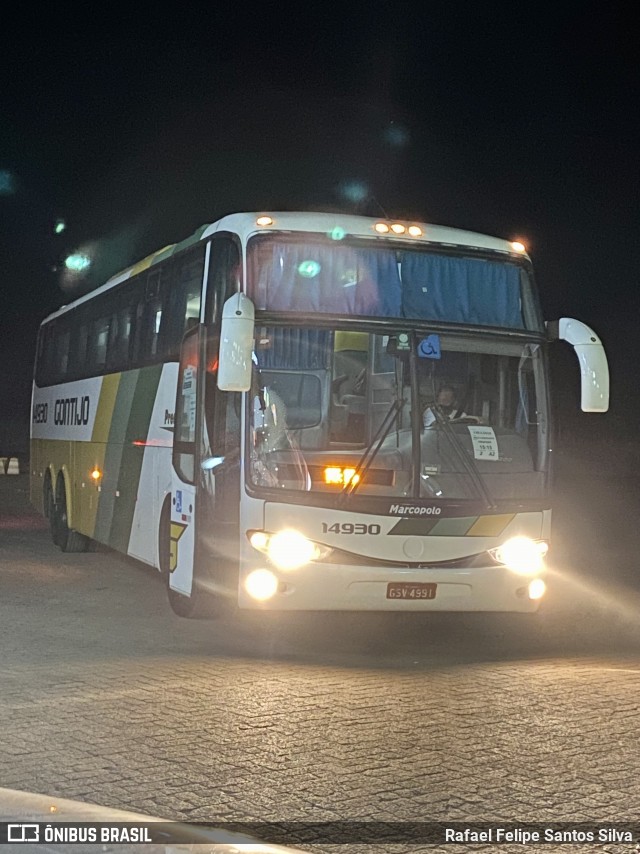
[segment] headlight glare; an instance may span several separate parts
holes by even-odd
[[[249,533],[249,541],[255,549],[267,555],[270,561],[278,568],[284,570],[290,570],[298,568],[310,562],[324,559],[333,551],[330,547],[315,543],[299,532],[291,529],[286,529],[272,535],[262,531],[256,531]]]
[[[541,599],[544,594],[546,590],[546,585],[544,581],[540,578],[536,578],[529,582],[528,589],[528,595],[531,600],[537,600]]]
[[[262,531],[254,531],[249,537],[252,547],[259,551],[266,553],[269,541],[269,535]]]
[[[510,539],[497,548],[489,550],[489,553],[496,562],[504,565],[512,571],[520,575],[534,575],[540,572],[544,566],[544,557],[548,549],[548,544],[543,541],[537,541],[524,536],[518,536]]]
[[[267,549],[267,554],[270,560],[278,567],[282,569],[294,569],[309,562],[314,559],[315,553],[314,544],[301,534],[293,530],[284,530],[271,537]]]
[[[245,588],[251,597],[259,601],[265,601],[273,597],[278,589],[278,579],[272,572],[266,569],[258,569],[251,572],[247,577],[245,581]]]

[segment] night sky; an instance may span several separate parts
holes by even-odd
[[[332,209],[407,217],[525,240],[533,259],[547,319],[572,315],[593,326],[605,342],[612,370],[612,406],[609,415],[577,418],[581,432],[631,436],[640,411],[636,362],[640,208],[639,170],[640,142],[638,51],[632,23],[618,2],[537,4],[382,2],[365,4],[252,4],[233,14],[219,4],[177,8],[168,17],[157,8],[155,18],[103,15],[90,7],[71,19],[53,5],[50,20],[31,7],[4,32],[0,69],[0,256],[3,274],[0,319],[0,417],[27,417],[35,334],[41,318],[71,297],[62,293],[52,268],[70,251],[89,244],[98,252],[91,287],[157,248],[185,237],[201,224],[237,210]],[[563,425],[572,425],[580,387],[576,361],[567,345],[557,344],[554,393]],[[57,216],[69,225],[60,237],[52,232]]]

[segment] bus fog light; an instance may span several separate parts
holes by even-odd
[[[540,578],[536,578],[529,583],[528,588],[528,595],[531,600],[537,600],[541,598],[544,594],[546,590],[546,585],[544,581]]]
[[[259,601],[265,601],[273,597],[278,589],[278,579],[272,572],[266,569],[258,569],[251,572],[247,577],[245,581],[245,589],[251,597]]]
[[[547,542],[537,541],[524,536],[518,536],[510,539],[497,548],[489,550],[489,553],[496,562],[502,564],[515,573],[521,575],[534,575],[540,572],[544,567],[544,557],[548,549]]]

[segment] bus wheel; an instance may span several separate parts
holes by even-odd
[[[170,517],[171,497],[169,493],[166,497],[162,506],[158,531],[158,566],[161,576],[168,579],[169,574],[170,546]]]
[[[203,600],[206,598],[202,593],[198,593],[197,589],[193,591],[191,596],[186,596],[172,589],[170,585],[170,580],[171,574],[167,571],[166,576],[167,593],[170,606],[172,610],[177,616],[188,619],[201,619],[209,616]]]
[[[224,610],[218,598],[198,588],[195,581],[191,596],[184,596],[170,587],[170,572],[166,572],[167,595],[171,609],[177,616],[188,619],[214,619],[221,616]]]
[[[171,608],[177,616],[189,619],[210,620],[217,619],[230,614],[230,610],[219,597],[203,591],[196,586],[191,596],[185,596],[170,588],[169,573],[167,579],[167,585],[168,597]]]
[[[170,588],[170,577],[168,574],[167,579],[167,587],[169,603],[173,612],[179,617],[195,619],[200,617],[197,598],[196,596],[187,597]]]
[[[46,473],[43,488],[43,511],[46,518],[51,520],[52,516],[54,500],[53,497],[53,491],[51,483],[51,478],[49,472]]]
[[[50,508],[50,522],[53,541],[64,552],[70,553],[88,551],[90,542],[87,537],[68,527],[66,492],[63,478],[59,476],[56,486],[55,499]]]

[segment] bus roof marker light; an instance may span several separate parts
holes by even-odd
[[[256,219],[256,224],[259,226],[268,226],[273,224],[273,218],[264,214]]]
[[[423,234],[422,230],[419,226],[413,225],[408,227],[408,231],[409,235],[415,237],[419,237]]]
[[[512,249],[517,252],[522,253],[526,252],[526,247],[524,243],[520,241],[511,241],[510,245],[511,245]]]
[[[377,222],[374,226],[375,231],[380,234],[385,234],[389,232],[389,227],[386,223],[382,222]]]
[[[91,472],[91,478],[96,482],[101,478],[102,474],[102,473],[96,466]]]
[[[391,226],[391,231],[395,234],[403,234],[406,232],[406,228],[403,224],[399,223],[393,223]]]

